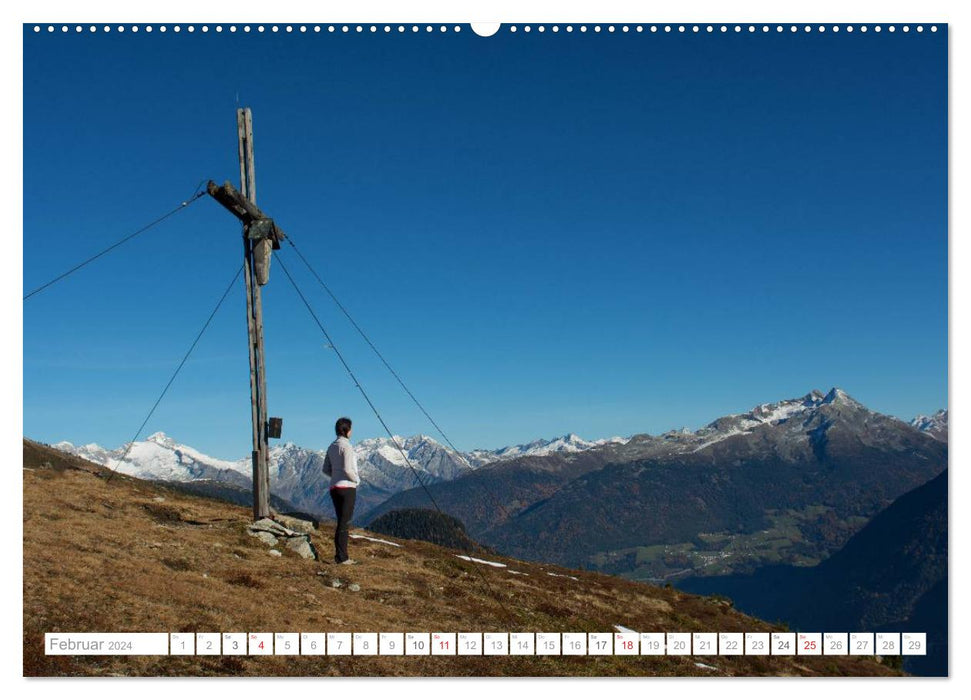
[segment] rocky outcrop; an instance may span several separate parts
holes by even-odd
[[[311,559],[318,559],[317,553],[311,541],[310,535],[305,532],[299,532],[269,518],[264,518],[249,525],[247,529],[250,535],[259,539],[273,548],[280,544],[304,558]]]

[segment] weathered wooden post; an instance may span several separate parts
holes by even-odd
[[[247,298],[247,320],[249,348],[252,431],[252,457],[254,509],[254,520],[270,516],[269,499],[268,450],[266,400],[266,383],[264,353],[261,290],[256,280],[254,254],[256,242],[249,237],[246,223],[243,229],[244,263],[244,276]],[[252,120],[250,108],[237,109],[238,148],[239,152],[241,195],[256,206],[256,187]]]
[[[254,520],[270,516],[269,498],[268,441],[269,437],[280,438],[283,419],[268,419],[266,395],[266,366],[264,353],[261,287],[268,282],[272,249],[278,249],[286,234],[256,206],[256,194],[252,118],[249,108],[237,109],[238,142],[241,186],[238,192],[228,181],[220,187],[210,180],[207,187],[208,193],[243,223],[244,275],[246,290],[252,426],[252,453],[254,508]]]

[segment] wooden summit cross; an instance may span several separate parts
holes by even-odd
[[[266,369],[264,351],[261,287],[268,282],[272,249],[278,249],[285,235],[256,205],[256,189],[252,119],[250,108],[237,109],[237,123],[240,170],[240,188],[238,192],[228,181],[220,187],[210,180],[207,187],[208,193],[243,223],[244,277],[246,290],[252,426],[253,509],[255,519],[270,517],[268,460],[269,456],[268,439],[281,437],[282,419],[267,417],[266,384]]]

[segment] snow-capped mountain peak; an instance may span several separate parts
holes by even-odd
[[[910,425],[920,431],[926,433],[939,440],[947,442],[948,438],[948,409],[941,409],[931,416],[919,415],[910,421]]]
[[[725,415],[692,434],[678,434],[672,431],[664,435],[685,451],[699,452],[717,443],[737,435],[749,434],[766,426],[777,426],[792,422],[803,426],[813,420],[823,420],[825,412],[834,407],[873,416],[881,415],[868,409],[838,387],[833,387],[825,394],[815,389],[800,398],[788,399],[773,403],[761,404],[746,413]]]
[[[803,401],[808,405],[814,405],[820,402],[825,398],[826,394],[817,389],[812,389],[804,398],[803,396]]]
[[[822,403],[827,404],[862,406],[861,404],[851,397],[844,391],[837,387],[833,387],[822,400]]]
[[[189,481],[199,479],[218,479],[239,483],[238,473],[247,474],[249,470],[243,471],[238,463],[213,458],[178,442],[164,433],[158,431],[142,441],[136,441],[130,446],[126,443],[115,449],[110,450],[94,443],[76,447],[68,442],[57,443],[54,447],[74,454],[122,473],[148,479],[178,481]],[[235,473],[231,475],[220,474],[227,471]]]
[[[555,453],[575,453],[580,452],[607,444],[625,444],[630,438],[615,437],[593,441],[588,441],[573,433],[568,434],[548,440],[542,439],[523,444],[508,446],[494,450],[474,450],[467,455],[475,466],[480,466],[498,461],[528,456],[543,456]]]
[[[178,447],[178,443],[164,432],[159,431],[154,433],[146,438],[146,441],[171,449]]]

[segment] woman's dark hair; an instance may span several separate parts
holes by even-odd
[[[342,417],[337,420],[335,427],[335,432],[338,437],[346,437],[350,431],[352,426],[352,422],[350,418]]]

